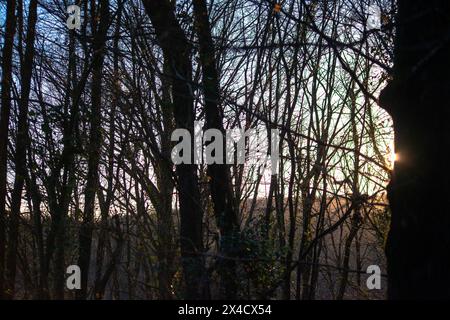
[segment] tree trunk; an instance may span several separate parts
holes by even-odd
[[[5,222],[6,224],[6,205],[7,183],[7,152],[8,132],[11,104],[11,96],[12,66],[12,58],[16,19],[15,11],[16,5],[16,0],[9,0],[7,6],[5,36],[2,59],[2,70],[1,93],[0,132],[0,300],[4,295],[4,277],[5,259],[6,237]]]
[[[239,230],[238,218],[234,206],[234,200],[232,190],[228,165],[225,164],[225,159],[223,159],[223,164],[209,164],[207,169],[210,180],[211,195],[216,219],[221,235],[221,242],[219,245],[219,255],[226,258],[219,261],[219,271],[221,279],[221,290],[220,294],[222,298],[232,299],[236,299],[237,289],[236,262],[232,258],[235,256],[238,249],[236,249]],[[219,76],[216,64],[214,45],[211,34],[211,29],[205,0],[194,0],[193,5],[195,22],[195,26],[199,41],[200,52],[200,59],[203,75],[202,81],[204,94],[206,125],[207,129],[217,129],[223,133],[223,137],[225,137],[225,133],[223,125],[223,113],[219,105],[220,94],[219,91]],[[224,139],[223,144],[224,148],[223,152],[224,156],[226,143]]]
[[[94,219],[95,197],[98,186],[98,172],[100,159],[102,140],[101,120],[102,86],[102,75],[107,32],[109,25],[109,0],[101,0],[99,4],[99,22],[97,27],[97,18],[93,17],[92,21],[93,29],[95,33],[93,43],[92,79],[91,98],[90,131],[90,140],[88,148],[88,171],[85,192],[85,204],[82,223],[79,234],[79,257],[78,264],[81,270],[81,288],[77,293],[77,299],[86,299],[87,297],[91,250]]]
[[[194,135],[194,119],[192,77],[192,69],[190,55],[191,49],[174,13],[174,5],[167,1],[144,0],[143,4],[156,32],[156,36],[166,58],[170,65],[173,77],[172,90],[176,128],[188,129],[193,139]],[[203,296],[203,288],[204,266],[201,254],[203,250],[202,227],[203,211],[200,200],[200,195],[198,183],[197,166],[193,164],[181,164],[176,166],[177,184],[179,193],[180,229],[181,252],[187,299],[197,299]]]
[[[27,176],[26,159],[26,153],[28,141],[28,109],[34,53],[35,26],[37,18],[37,0],[31,0],[29,4],[29,12],[24,63],[21,67],[21,98],[19,102],[19,114],[15,159],[15,169],[16,171],[11,203],[11,215],[9,229],[8,245],[6,267],[6,298],[13,298],[15,289],[16,266],[20,210],[22,199],[22,193],[26,174]]]
[[[450,174],[448,170],[448,158],[445,154],[450,148],[450,138],[448,121],[450,114],[449,102],[450,98],[450,64],[448,60],[450,56],[450,44],[448,40],[448,31],[450,27],[450,2],[442,0],[423,1],[417,0],[399,0],[398,5],[397,27],[393,79],[383,91],[380,97],[380,103],[391,115],[394,121],[395,139],[395,146],[398,157],[388,189],[388,196],[392,213],[391,226],[386,247],[388,274],[388,295],[390,299],[450,298],[450,208],[447,202],[450,191]]]
[[[174,127],[173,111],[173,107],[170,95],[171,81],[168,76],[161,79],[163,88],[162,91],[163,102],[161,110],[163,124],[164,128],[161,133],[161,153],[162,157],[158,159],[157,172],[157,186],[159,190],[160,205],[157,211],[158,221],[157,228],[160,241],[157,252],[159,265],[158,271],[159,299],[171,299],[172,295],[171,288],[172,280],[175,270],[173,266],[175,246],[174,239],[174,225],[172,205],[173,201],[173,191],[174,187],[173,178],[173,171],[171,163],[166,160],[170,158],[172,144],[171,139],[171,133]],[[165,58],[163,69],[163,73],[167,75],[171,74],[169,63]]]

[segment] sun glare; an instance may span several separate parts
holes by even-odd
[[[395,162],[398,162],[399,158],[399,156],[397,152],[396,154],[394,150],[393,150],[390,155],[390,164],[393,169]]]

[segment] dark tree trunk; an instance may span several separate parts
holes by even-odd
[[[219,271],[221,279],[221,298],[236,299],[237,289],[236,262],[232,259],[236,254],[237,250],[236,246],[239,230],[238,219],[235,208],[228,165],[225,164],[225,159],[223,159],[224,164],[212,164],[208,165],[208,176],[211,177],[210,183],[211,195],[214,207],[214,211],[216,219],[221,235],[221,242],[219,245],[219,255],[226,257],[219,261]],[[225,138],[225,133],[223,125],[223,113],[219,104],[220,95],[219,90],[219,76],[216,64],[214,45],[211,34],[211,29],[205,0],[193,0],[196,33],[198,34],[200,59],[203,75],[202,83],[204,92],[206,125],[207,129],[217,129],[222,132]],[[226,144],[224,139],[223,144],[224,148]],[[226,154],[224,149],[223,153]]]
[[[7,169],[7,152],[8,132],[11,104],[11,96],[12,66],[12,58],[16,19],[15,11],[16,5],[16,0],[9,0],[7,6],[5,36],[2,59],[1,99],[0,126],[0,298],[3,298],[4,288],[5,249],[6,247],[6,233],[5,229],[6,217]]]
[[[81,270],[81,290],[77,291],[77,299],[86,299],[88,288],[88,277],[89,273],[94,219],[95,199],[99,183],[98,178],[98,172],[101,152],[102,140],[101,115],[102,77],[107,32],[109,25],[109,0],[101,0],[99,3],[99,22],[97,25],[97,17],[92,17],[92,24],[95,33],[93,43],[92,78],[91,97],[90,131],[89,135],[90,139],[88,149],[88,170],[85,193],[85,204],[82,223],[79,234],[79,257],[78,264]]]
[[[422,1],[418,0],[400,0],[398,4],[397,27],[393,79],[380,95],[380,104],[393,116],[396,149],[399,159],[395,164],[392,179],[388,187],[388,193],[392,214],[391,226],[386,247],[388,266],[388,295],[390,299],[419,298],[450,298],[450,207],[448,203],[450,188],[450,174],[448,170],[448,158],[445,153],[450,149],[450,127],[448,123],[450,116],[450,62],[450,44],[448,37],[450,26],[450,2],[443,0]]]
[[[173,174],[173,169],[171,163],[166,160],[170,158],[172,143],[170,138],[174,125],[174,118],[172,105],[170,95],[171,81],[168,77],[162,78],[163,88],[163,106],[161,111],[164,126],[164,130],[161,133],[161,151],[162,157],[159,159],[157,167],[157,185],[159,190],[160,206],[159,210],[157,210],[158,220],[157,228],[160,241],[157,252],[159,264],[158,275],[159,291],[160,299],[172,299],[172,294],[171,289],[172,279],[175,271],[173,267],[174,257],[173,253],[175,249],[174,236],[174,227],[173,212],[172,208],[174,183],[172,178]],[[164,74],[171,74],[169,63],[165,58],[163,69]]]
[[[191,49],[174,13],[174,5],[166,0],[162,1],[146,0],[142,2],[155,30],[157,39],[170,66],[173,77],[172,86],[174,113],[176,128],[183,128],[188,130],[194,138],[194,118],[191,57]],[[193,164],[181,164],[176,166],[177,184],[179,195],[180,225],[180,235],[182,262],[185,282],[187,299],[197,299],[203,297],[204,275],[203,258],[201,254],[203,250],[202,227],[203,211],[200,200],[200,195],[198,183],[197,166]]]
[[[34,56],[34,48],[35,28],[37,17],[37,0],[31,0],[29,4],[29,12],[24,62],[21,68],[21,98],[19,102],[19,113],[17,137],[15,157],[15,169],[16,171],[11,203],[11,215],[9,229],[8,245],[6,267],[6,282],[7,292],[6,297],[13,298],[15,289],[16,267],[20,211],[20,207],[22,200],[22,193],[26,174],[27,176],[26,161],[26,153],[28,141],[28,111],[29,97],[31,85],[32,67]]]

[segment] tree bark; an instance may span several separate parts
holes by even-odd
[[[226,258],[219,261],[219,271],[221,279],[221,290],[220,294],[222,298],[232,299],[236,299],[237,289],[236,262],[231,258],[235,257],[237,250],[237,242],[239,231],[238,217],[234,205],[234,201],[228,165],[225,164],[225,159],[223,159],[223,164],[209,164],[207,169],[208,175],[211,179],[209,183],[210,187],[215,216],[221,235],[221,242],[219,245],[219,255]],[[202,83],[204,92],[206,125],[207,129],[219,129],[225,138],[225,131],[223,125],[223,113],[219,104],[220,97],[219,86],[219,76],[216,64],[215,52],[208,15],[207,8],[205,0],[194,0],[193,5],[196,31],[198,36],[200,59],[203,75]],[[223,143],[224,149],[227,144],[224,139]],[[225,156],[225,149],[223,153]]]
[[[168,1],[143,0],[143,4],[155,30],[157,39],[170,66],[173,77],[172,86],[174,113],[176,128],[188,129],[193,139],[194,135],[194,123],[193,92],[192,83],[191,48],[174,14],[174,5]],[[202,227],[203,211],[200,200],[200,195],[198,183],[197,166],[193,164],[181,164],[176,166],[177,184],[179,195],[180,231],[181,252],[184,278],[186,287],[185,293],[186,299],[197,299],[204,296],[204,263],[201,254],[203,250]]]
[[[388,196],[392,212],[391,225],[386,248],[388,275],[388,298],[393,299],[450,298],[450,207],[448,203],[450,188],[450,174],[448,170],[448,159],[444,153],[450,149],[450,135],[448,121],[450,114],[449,102],[450,98],[450,64],[448,60],[450,56],[450,44],[447,39],[450,26],[450,2],[442,0],[423,1],[417,0],[399,0],[397,17],[393,79],[383,91],[380,97],[380,104],[392,115],[395,132],[395,146],[398,157],[388,189]]]
[[[6,205],[7,183],[7,154],[8,132],[11,104],[11,96],[12,66],[12,59],[14,36],[15,32],[16,18],[15,12],[16,4],[16,0],[9,0],[7,6],[5,36],[2,59],[2,70],[1,93],[0,132],[0,300],[4,295],[4,274],[5,262],[6,232],[5,228],[6,220]]]
[[[9,226],[8,248],[7,252],[6,271],[6,298],[13,298],[15,290],[16,267],[20,210],[24,182],[27,174],[26,161],[26,153],[28,141],[28,113],[29,97],[31,85],[32,68],[34,56],[34,50],[35,28],[37,17],[37,0],[30,0],[28,13],[29,12],[24,62],[21,68],[21,98],[19,102],[19,114],[15,159],[15,169],[16,171],[11,203],[11,216]]]

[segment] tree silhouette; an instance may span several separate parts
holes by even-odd
[[[447,153],[450,147],[450,134],[448,121],[450,97],[450,62],[450,44],[448,40],[450,27],[450,2],[441,0],[426,1],[411,1],[399,0],[398,5],[398,13],[396,21],[395,53],[393,75],[393,79],[383,91],[380,97],[381,104],[391,115],[394,122],[395,146],[398,157],[388,189],[388,195],[392,213],[392,220],[386,250],[389,279],[388,294],[390,299],[415,298],[450,298],[450,253],[448,249],[450,245],[450,208],[447,201],[450,190]]]

